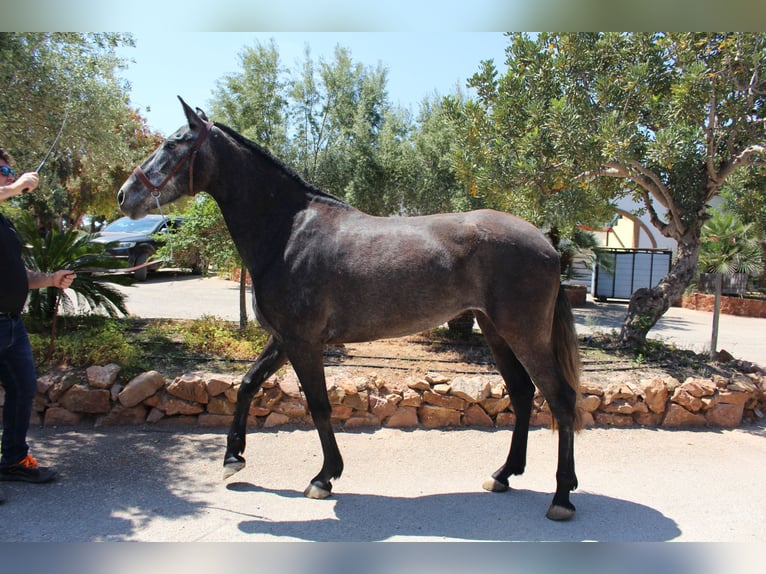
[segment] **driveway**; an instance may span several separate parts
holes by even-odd
[[[526,474],[511,479],[513,490],[502,494],[483,492],[481,484],[505,459],[511,434],[510,430],[412,430],[380,429],[373,432],[341,432],[336,436],[346,464],[343,476],[334,482],[333,497],[326,500],[306,500],[301,492],[322,464],[318,436],[313,429],[250,430],[246,468],[226,482],[221,479],[226,429],[209,432],[146,426],[103,429],[34,428],[31,438],[34,453],[60,469],[60,480],[50,485],[2,483],[7,500],[0,508],[0,541],[153,541],[157,542],[314,541],[363,542],[386,541],[619,541],[642,542],[685,541],[760,543],[766,531],[766,490],[762,487],[766,462],[766,430],[764,426],[726,431],[596,428],[583,431],[576,437],[576,460],[580,488],[571,495],[578,512],[570,523],[553,523],[544,517],[555,483],[557,438],[548,428],[531,431]]]

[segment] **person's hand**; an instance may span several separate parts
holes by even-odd
[[[35,172],[28,172],[23,174],[10,185],[14,190],[16,194],[26,193],[35,189],[39,183],[39,175]]]
[[[76,273],[72,271],[68,270],[61,270],[53,273],[52,280],[53,286],[62,289],[68,289],[76,277]]]

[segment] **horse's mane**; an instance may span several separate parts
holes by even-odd
[[[214,125],[230,137],[249,150],[262,156],[275,165],[275,167],[302,185],[312,198],[345,207],[351,207],[348,203],[322,190],[306,181],[303,177],[292,168],[276,157],[268,150],[264,147],[242,135],[226,125],[215,122]]]

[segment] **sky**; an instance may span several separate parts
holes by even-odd
[[[279,33],[267,32],[206,32],[186,33],[181,47],[177,35],[153,32],[133,32],[136,48],[124,48],[118,53],[132,62],[121,75],[131,83],[130,96],[132,105],[140,110],[151,128],[167,136],[184,124],[184,114],[176,96],[180,96],[191,106],[207,110],[218,82],[227,75],[240,72],[240,55],[245,48],[274,39],[283,65],[295,71],[303,59],[305,46],[309,45],[313,60],[331,60],[336,46],[340,45],[349,49],[353,61],[373,67],[379,64],[388,69],[388,94],[391,102],[417,113],[419,104],[424,98],[435,94],[448,95],[458,86],[467,93],[466,80],[478,71],[482,60],[492,59],[502,70],[507,39],[501,32],[346,32]]]

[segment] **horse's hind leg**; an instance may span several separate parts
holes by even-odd
[[[267,379],[286,363],[287,357],[280,345],[272,336],[266,346],[242,380],[238,393],[234,416],[227,438],[227,445],[224,460],[224,479],[228,478],[245,467],[245,460],[241,453],[245,451],[247,419],[250,406],[252,399],[264,381]]]
[[[323,362],[323,348],[309,345],[301,345],[288,348],[291,363],[298,377],[305,395],[312,418],[319,435],[323,454],[323,465],[320,471],[311,481],[303,494],[309,498],[328,498],[331,494],[332,486],[331,479],[341,477],[343,469],[343,461],[335,439],[331,421],[331,405],[327,393]]]
[[[559,521],[568,520],[575,515],[575,507],[570,501],[570,492],[576,488],[578,483],[575,472],[574,455],[574,434],[576,422],[577,394],[575,390],[567,381],[558,365],[553,350],[543,345],[527,345],[517,341],[516,352],[548,403],[552,415],[558,426],[558,463],[556,475],[557,488],[552,503],[546,515],[550,519]]]
[[[498,333],[492,322],[483,313],[475,312],[477,321],[493,354],[496,365],[504,380],[511,400],[516,418],[509,454],[504,465],[495,472],[483,485],[485,489],[494,492],[502,492],[508,490],[509,486],[508,478],[512,475],[521,475],[525,470],[530,419],[535,387],[525,369],[518,360],[507,343]]]

